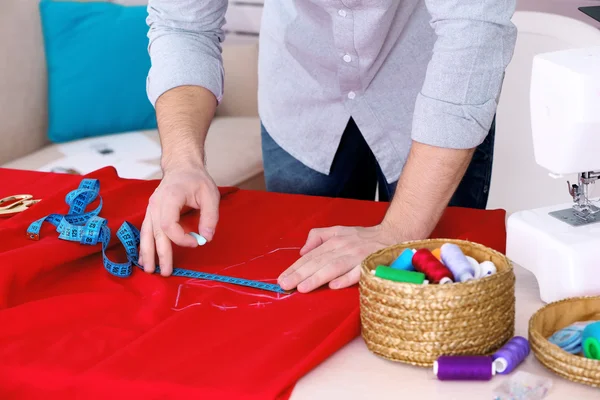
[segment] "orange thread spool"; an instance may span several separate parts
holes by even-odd
[[[441,253],[441,248],[437,248],[433,250],[432,253],[435,257],[436,258],[441,262],[442,262]]]
[[[425,274],[431,283],[451,283],[454,279],[452,272],[438,260],[430,250],[426,249],[419,249],[414,253],[412,263],[416,270]]]

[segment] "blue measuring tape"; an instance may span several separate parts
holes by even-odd
[[[95,179],[83,179],[78,188],[68,193],[65,200],[70,209],[66,215],[58,214],[51,214],[32,223],[26,231],[30,240],[39,240],[42,226],[46,222],[55,226],[60,239],[76,242],[86,245],[97,245],[99,241],[102,245],[102,251],[104,268],[112,275],[124,278],[131,275],[134,266],[144,269],[138,262],[139,256],[138,247],[140,243],[140,234],[137,228],[128,222],[124,222],[115,234],[125,249],[128,261],[123,263],[115,263],[106,256],[106,251],[109,245],[111,237],[111,231],[107,224],[107,220],[99,216],[102,206],[102,198],[99,194],[101,184]],[[233,277],[177,268],[174,268],[172,275],[182,277],[209,280],[255,288],[285,294],[290,292],[282,289],[279,285]],[[95,209],[86,212],[87,207],[99,197],[99,204]],[[160,267],[156,266],[155,273],[160,273]]]

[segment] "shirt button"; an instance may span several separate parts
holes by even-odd
[[[343,56],[343,60],[348,63],[352,61],[350,60],[352,60],[350,55],[347,54]]]
[[[348,96],[348,98],[352,100],[352,98],[353,100],[356,96],[355,92],[351,91],[350,91],[347,96]]]
[[[345,10],[339,10],[338,13],[341,17],[346,17],[347,14]]]

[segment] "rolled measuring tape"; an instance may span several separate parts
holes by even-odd
[[[115,263],[108,258],[106,253],[111,237],[111,231],[107,224],[107,220],[98,216],[103,206],[102,199],[99,195],[100,187],[99,181],[95,179],[83,179],[78,188],[68,193],[65,200],[70,209],[66,215],[58,214],[51,214],[32,223],[27,230],[27,237],[32,240],[39,240],[42,226],[46,222],[55,226],[59,235],[59,239],[76,242],[86,245],[95,245],[101,242],[104,268],[112,275],[123,278],[130,276],[134,265],[143,270],[143,268],[138,262],[139,256],[140,233],[138,229],[130,223],[126,221],[121,225],[116,234],[119,240],[125,249],[128,261],[123,263]],[[278,285],[263,282],[184,269],[174,268],[172,275],[182,277],[215,281],[286,294],[291,292],[283,289]],[[87,207],[98,198],[99,204],[95,209],[86,212]],[[160,274],[160,267],[156,265],[155,273]],[[206,239],[194,236],[199,242]]]
[[[572,354],[578,354],[582,349],[582,333],[583,329],[576,327],[567,327],[553,334],[548,340],[550,343],[554,344],[559,347],[563,350]]]

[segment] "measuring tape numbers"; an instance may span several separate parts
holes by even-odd
[[[69,207],[67,215],[57,214],[52,214],[31,223],[27,230],[27,237],[32,240],[39,240],[42,226],[46,222],[55,226],[60,239],[76,242],[86,245],[96,245],[101,242],[104,268],[112,275],[123,278],[130,276],[134,265],[143,270],[143,268],[138,262],[139,256],[140,233],[138,229],[126,220],[115,234],[125,249],[127,257],[127,262],[117,263],[110,260],[106,254],[111,238],[111,231],[107,224],[107,220],[99,216],[103,203],[100,194],[100,182],[96,179],[83,179],[78,188],[70,192],[66,196],[65,201]],[[283,289],[278,285],[263,282],[184,269],[174,268],[172,275],[174,276],[215,281],[286,294],[291,293]],[[95,209],[86,212],[86,208],[98,198],[100,203]],[[158,265],[153,273],[161,273]]]

